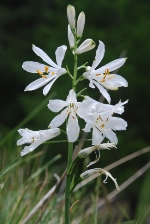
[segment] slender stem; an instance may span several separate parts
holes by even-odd
[[[65,224],[70,224],[70,190],[71,178],[71,174],[69,173],[68,172],[70,166],[72,162],[73,147],[73,143],[68,142],[68,160],[67,171],[66,184],[65,199]]]
[[[74,71],[73,78],[72,87],[74,90],[75,92],[76,88],[76,85],[75,85],[77,77],[77,56],[76,52],[77,44],[76,40],[76,36],[75,34],[74,47],[75,45],[74,49],[74,53],[75,51],[74,56]]]

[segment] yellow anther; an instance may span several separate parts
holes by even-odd
[[[39,75],[43,75],[43,72],[39,71],[41,70],[36,70],[36,71]]]
[[[56,72],[51,72],[52,75],[56,74],[54,73]]]
[[[104,73],[104,75],[109,75],[110,73],[109,69],[107,68]]]
[[[106,122],[108,122],[109,117],[108,119],[107,117]]]
[[[96,76],[101,76],[101,74],[96,74]]]
[[[41,78],[47,78],[47,76],[42,74],[44,73],[39,70],[36,70],[37,73],[41,76],[43,77]]]
[[[45,72],[48,73],[49,66],[45,66]]]
[[[99,118],[102,122],[103,121],[100,115],[99,114]]]
[[[103,124],[99,127],[104,128],[105,125]]]

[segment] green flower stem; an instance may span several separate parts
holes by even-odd
[[[73,147],[73,143],[68,142],[68,160],[67,171],[66,184],[65,199],[65,224],[70,224],[70,189],[71,179],[71,175],[68,171],[70,166],[72,162]]]
[[[75,82],[76,84],[77,74],[77,56],[76,51],[77,47],[77,43],[76,38],[77,40],[76,35],[75,33],[74,40],[74,44],[75,42],[74,46],[75,44],[74,51],[74,71],[73,78],[72,87],[74,90],[75,92],[76,90],[76,86]]]
[[[74,83],[75,87],[80,81],[84,80],[83,76],[80,76],[78,80]]]
[[[73,191],[77,185],[77,184],[81,182],[81,178],[79,178],[70,191],[70,196],[73,192]]]
[[[77,96],[81,96],[79,95],[83,96],[80,94],[88,88],[84,88],[84,89],[80,91],[77,95]]]
[[[68,170],[68,174],[70,174],[71,175],[74,167],[76,163],[79,158],[80,157],[76,157],[75,160],[74,159],[70,166]]]

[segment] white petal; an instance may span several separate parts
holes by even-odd
[[[93,85],[93,81],[90,77],[89,82],[90,80],[89,87],[91,88],[95,88],[94,83]]]
[[[41,144],[43,143],[41,141],[37,141],[33,143],[29,146],[25,146],[23,150],[21,152],[21,156],[23,156],[34,150],[36,148]]]
[[[76,103],[77,102],[76,95],[76,94],[72,88],[69,92],[69,93],[66,100],[67,103]]]
[[[86,125],[84,129],[82,130],[85,132],[90,132],[92,127],[91,123],[86,123]]]
[[[32,48],[35,53],[40,57],[44,60],[42,61],[44,61],[55,68],[59,68],[59,66],[53,62],[49,56],[41,49],[37,47],[34,45],[32,45]]]
[[[94,61],[93,62],[91,70],[92,68],[92,70],[96,68],[103,58],[104,56],[105,50],[105,46],[103,42],[99,41],[99,45],[97,51],[96,52],[96,56]]]
[[[110,85],[111,87],[111,85],[117,88],[122,86],[127,87],[128,87],[128,82],[125,80],[127,79],[125,79],[121,76],[119,75],[111,74],[110,77],[114,77],[109,80],[105,82],[108,82],[105,84],[109,83],[107,84]]]
[[[111,100],[109,93],[108,95],[107,89],[106,91],[98,82],[94,81],[93,80],[94,85],[96,85],[100,92],[106,99],[108,102],[109,104]]]
[[[82,37],[82,34],[84,29],[85,21],[85,13],[83,12],[82,11],[79,15],[77,22],[77,37],[80,38]]]
[[[124,106],[123,105],[129,102],[128,101],[127,99],[125,102],[120,102],[117,104],[113,106],[113,113],[115,113],[122,114],[124,111]]]
[[[80,129],[79,127],[78,120],[75,114],[76,113],[71,113],[69,116],[67,125],[67,129],[68,141],[71,142],[75,142],[78,138]]]
[[[76,54],[80,54],[90,50],[94,48],[96,44],[95,43],[92,39],[86,39],[76,50]]]
[[[68,108],[65,109],[58,115],[53,119],[49,125],[49,127],[54,128],[56,128],[63,124],[68,115],[68,111],[67,113]]]
[[[121,118],[114,117],[110,117],[108,121],[108,124],[111,129],[116,130],[126,130],[127,124],[127,122]]]
[[[66,101],[60,100],[49,100],[49,104],[47,105],[50,110],[54,112],[58,112],[64,108],[64,107],[68,106],[68,103]]]
[[[74,48],[74,36],[71,30],[70,25],[68,25],[68,39],[70,47],[70,48]]]
[[[119,68],[126,62],[126,58],[119,58],[121,59],[117,59],[109,63],[104,66],[103,66],[100,68],[94,71],[93,70],[93,74],[99,74],[100,72],[100,74],[104,73],[106,69],[109,69],[110,72],[115,70]]]
[[[56,77],[54,76],[48,75],[47,78],[41,78],[34,81],[27,86],[24,91],[31,91],[37,89],[41,87],[47,83],[54,78]]]
[[[48,95],[47,94],[50,90],[52,86],[59,76],[57,77],[55,77],[49,84],[44,87],[43,92],[44,95]]]
[[[18,132],[18,133],[25,138],[30,138],[34,137],[38,138],[39,136],[39,131],[33,131],[27,128],[23,129],[19,129]]]
[[[55,52],[56,58],[57,63],[59,67],[61,67],[62,63],[63,60],[67,49],[67,46],[63,45],[59,47],[58,47]]]
[[[103,141],[104,137],[103,137],[101,132],[94,126],[93,125],[92,139],[92,145],[98,145]]]
[[[35,73],[37,73],[37,69],[38,70],[41,72],[45,72],[45,69],[46,65],[36,62],[30,61],[26,61],[28,62],[24,62],[22,66],[22,68],[28,72]]]
[[[116,134],[111,130],[107,130],[106,132],[103,128],[103,133],[110,141],[111,142],[117,144],[118,142],[118,140]]]
[[[55,129],[41,130],[39,131],[40,137],[40,139],[44,141],[44,142],[59,135],[60,133],[60,129],[58,128],[53,128]]]
[[[32,139],[24,138],[24,137],[20,139],[17,141],[17,146],[28,143],[32,143]]]

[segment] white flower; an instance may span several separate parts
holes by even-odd
[[[69,44],[71,49],[74,48],[74,36],[71,30],[70,25],[68,25],[68,38]]]
[[[75,29],[75,21],[76,23],[75,18],[75,10],[74,6],[70,5],[68,5],[67,9],[67,13],[68,21],[70,25],[71,29]]]
[[[85,16],[84,12],[81,12],[79,15],[77,22],[77,37],[80,38],[82,37],[83,29],[84,31],[85,20]]]
[[[49,127],[54,128],[58,127],[62,124],[63,124],[67,117],[69,116],[67,124],[67,129],[68,141],[71,142],[75,142],[77,139],[79,135],[80,128],[78,122],[77,115],[76,117],[78,106],[76,105],[78,105],[76,97],[76,94],[73,89],[69,91],[69,94],[66,100],[67,101],[59,100],[50,100],[48,106],[49,109],[54,112],[60,112],[58,111],[62,110],[62,112],[53,119],[50,124]],[[66,107],[63,111],[62,109],[65,107]]]
[[[83,158],[87,156],[93,152],[94,151],[95,151],[96,157],[97,158],[86,167],[88,167],[94,164],[99,161],[100,157],[100,150],[107,149],[109,149],[113,147],[117,148],[116,147],[114,143],[111,143],[107,142],[109,143],[105,143],[97,145],[96,145],[83,149],[78,153],[78,157],[81,158]],[[97,150],[98,152],[98,157],[97,154]]]
[[[103,58],[105,50],[105,46],[104,46],[103,42],[99,41],[99,45],[97,51],[96,50],[96,55],[92,65],[92,67],[87,66],[87,73],[86,71],[83,75],[84,78],[90,80],[89,87],[93,88],[97,87],[101,93],[107,100],[110,104],[111,98],[110,100],[110,96],[108,93],[105,89],[116,90],[120,87],[122,86],[127,87],[128,85],[127,81],[122,77],[119,75],[114,74],[110,74],[110,72],[115,70],[119,68],[125,63],[126,59],[127,58],[121,58],[113,61],[98,69],[95,69],[101,61]]]
[[[83,130],[86,132],[90,132],[91,128],[93,129],[92,136],[92,143],[93,145],[97,145],[101,143],[103,141],[104,137],[108,138],[111,142],[117,144],[118,140],[116,134],[112,131],[115,130],[126,130],[127,124],[127,122],[120,118],[116,117],[113,116],[113,112],[114,113],[122,114],[124,111],[124,106],[122,106],[128,102],[128,100],[124,102],[120,102],[114,106],[100,103],[88,97],[85,98],[88,98],[78,105],[78,115],[85,120],[86,124],[85,128]]]
[[[62,75],[67,73],[66,69],[61,67],[62,66],[62,62],[64,58],[67,47],[64,45],[57,48],[55,54],[56,54],[56,58],[57,64],[53,62],[49,56],[41,49],[33,45],[32,48],[35,53],[45,61],[48,65],[48,66],[37,62],[29,61],[23,63],[22,68],[28,72],[34,73],[38,73],[42,78],[38,79],[35,81],[31,83],[26,87],[25,91],[31,91],[39,88],[47,84],[44,88],[43,90],[43,94],[46,95],[49,91],[54,82]]]
[[[99,175],[103,174],[107,176],[106,177],[104,181],[102,182],[106,183],[108,182],[106,182],[108,177],[110,177],[113,181],[114,182],[117,189],[120,190],[119,186],[115,178],[113,178],[113,176],[107,171],[101,168],[96,168],[94,169],[88,170],[81,174],[80,177],[82,180],[83,180],[95,174],[99,174]]]
[[[94,48],[95,46],[95,42],[91,39],[86,39],[76,50],[76,54],[80,54],[90,50]]]
[[[21,144],[31,143],[31,145],[29,146],[25,146],[23,150],[21,152],[21,156],[23,156],[32,151],[39,146],[39,145],[48,140],[55,137],[60,134],[60,129],[58,128],[51,129],[45,130],[33,131],[26,128],[27,129],[19,129],[18,131],[22,138],[17,141],[17,145],[23,145]]]

